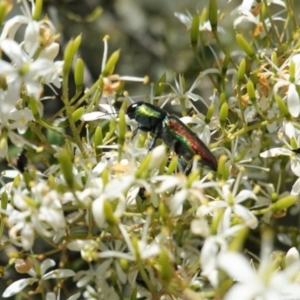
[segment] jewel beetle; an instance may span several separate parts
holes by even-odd
[[[142,101],[131,104],[127,109],[127,114],[129,118],[137,120],[138,126],[132,135],[135,136],[138,130],[152,133],[154,137],[150,143],[149,150],[152,150],[158,137],[161,138],[163,142],[175,152],[182,159],[184,163],[189,163],[195,155],[199,155],[201,157],[201,161],[215,171],[217,170],[217,161],[215,157],[205,144],[201,140],[198,136],[175,115],[170,115],[164,110],[149,103],[147,103]]]

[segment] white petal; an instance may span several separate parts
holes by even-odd
[[[173,188],[179,184],[180,184],[180,179],[179,177],[169,176],[160,176],[156,177],[158,180],[162,180],[162,182],[158,188],[156,190],[157,193],[162,193],[167,191]]]
[[[259,22],[257,18],[250,13],[247,13],[247,15],[244,15],[239,17],[235,20],[233,24],[234,28],[236,28],[240,23],[249,22],[256,24],[258,24],[258,22]]]
[[[255,194],[254,193],[254,192],[247,190],[242,190],[235,198],[234,202],[236,203],[240,203],[248,199],[252,199],[257,200],[257,198]]]
[[[295,262],[299,262],[300,261],[300,257],[299,252],[296,248],[297,247],[293,247],[289,249],[286,255],[286,265],[287,267],[291,265]]]
[[[25,16],[19,15],[8,20],[5,24],[2,31],[0,39],[2,40],[5,38],[14,39],[16,31],[17,31],[22,24],[24,24],[28,23],[28,19]]]
[[[117,275],[119,279],[122,284],[125,284],[127,280],[127,276],[121,267],[118,261],[116,261],[115,264]]]
[[[56,263],[55,262],[53,259],[49,259],[49,258],[45,260],[44,260],[41,265],[41,273],[42,275],[45,274],[46,270],[54,266],[55,266]]]
[[[57,300],[56,295],[54,292],[50,292],[46,294],[46,300]]]
[[[160,246],[155,242],[153,242],[144,249],[143,250],[141,254],[141,255],[143,259],[147,259],[153,256],[155,256],[159,254],[160,252]]]
[[[291,168],[293,172],[296,176],[300,177],[300,161],[298,156],[294,156],[291,160]]]
[[[24,57],[24,53],[23,53],[19,44],[13,40],[3,40],[0,42],[0,46],[7,56],[15,63],[19,66],[20,66],[24,63],[23,62],[22,58]]]
[[[44,58],[53,61],[56,56],[58,55],[59,51],[59,44],[57,43],[53,43],[51,44],[42,50],[39,56],[39,58]]]
[[[66,299],[69,300],[75,300],[79,299],[80,295],[81,297],[81,292],[79,292],[73,295]]]
[[[34,241],[34,231],[31,224],[27,223],[26,223],[24,227],[21,230],[21,239],[22,245],[25,250],[28,250],[32,248]]]
[[[99,228],[103,228],[106,223],[106,220],[104,214],[103,208],[104,202],[104,197],[98,197],[92,204],[92,211],[93,217],[95,221],[95,222]]]
[[[235,214],[241,218],[242,218],[245,223],[245,225],[252,229],[254,229],[256,228],[258,224],[258,220],[257,219],[248,209],[241,205],[235,205],[233,210]]]
[[[261,153],[260,156],[265,158],[272,157],[276,157],[280,155],[284,155],[289,156],[293,153],[291,150],[284,148],[273,148]]]
[[[271,0],[270,3],[276,4],[281,6],[286,7],[285,4],[285,2],[281,0]]]
[[[24,47],[30,58],[31,57],[32,58],[36,52],[39,46],[39,26],[37,22],[33,21],[27,25],[25,32],[24,43]]]
[[[92,113],[87,113],[81,116],[81,120],[84,121],[92,121],[100,119],[113,119],[113,116],[109,115],[105,113],[99,112],[90,112]]]
[[[37,281],[37,279],[31,278],[27,278],[25,279],[21,279],[14,282],[9,286],[7,288],[1,296],[5,298],[10,297],[18,293],[22,290],[27,286]]]
[[[291,115],[296,118],[297,117],[299,116],[300,110],[300,100],[298,92],[297,92],[295,84],[290,84],[288,90],[287,97],[287,101],[288,109]]]
[[[182,205],[183,203],[186,199],[188,195],[188,191],[185,189],[183,189],[175,193],[174,197],[169,200],[171,201],[168,201],[168,205],[172,216],[177,216],[181,214],[182,212]]]
[[[201,99],[202,98],[198,95],[191,92],[186,92],[186,96],[193,101],[197,101]]]
[[[16,170],[5,170],[1,172],[1,174],[3,177],[10,178],[14,178],[18,175],[21,174],[20,171]]]
[[[93,242],[93,240],[82,240],[76,239],[78,240],[75,240],[67,244],[67,248],[72,251],[81,251],[83,247],[91,242]]]
[[[0,74],[6,75],[10,75],[8,74],[15,72],[15,68],[9,63],[5,61],[1,60],[0,61]]]
[[[298,178],[294,184],[291,191],[291,195],[300,195],[300,178]]]
[[[75,273],[73,270],[67,269],[56,269],[58,270],[54,270],[48,273],[43,276],[42,277],[43,280],[54,279],[52,278],[59,279],[68,277],[72,277],[76,274]]]
[[[233,279],[235,279],[242,282],[247,283],[251,282],[252,284],[259,283],[259,281],[255,272],[250,266],[249,262],[247,261],[245,257],[238,253],[230,252],[224,252],[219,255],[217,265],[222,269]]]
[[[295,137],[295,129],[294,125],[290,122],[284,122],[283,127],[285,133],[290,139],[294,137]]]
[[[235,283],[225,295],[224,300],[235,300],[240,299],[247,300],[260,299],[254,297],[257,295],[257,291],[259,287],[260,286],[254,286],[250,284],[252,283],[248,284],[250,285],[244,284]]]
[[[187,26],[188,30],[190,28],[191,24],[191,17],[185,14],[176,12],[175,11],[174,16],[179,19],[179,21],[183,23],[183,24]]]

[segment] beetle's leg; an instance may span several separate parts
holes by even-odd
[[[154,148],[156,141],[158,137],[159,136],[155,136],[151,141],[149,147],[148,151],[149,149],[149,152]]]
[[[132,139],[135,137],[139,129],[139,127],[138,127],[133,131],[132,135]]]

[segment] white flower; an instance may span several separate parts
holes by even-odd
[[[52,23],[46,18],[38,22],[32,19],[32,16],[35,10],[35,2],[31,1],[32,10],[31,12],[27,0],[22,0],[23,5],[21,8],[23,15],[17,15],[9,19],[5,24],[1,33],[0,40],[7,38],[14,39],[15,35],[18,30],[22,25],[26,25],[25,33],[24,38],[24,48],[31,58],[35,54],[37,50],[40,45],[40,32],[48,32],[47,37],[49,40],[49,36],[54,36],[55,32],[55,29]]]
[[[225,209],[221,222],[222,227],[225,229],[229,228],[232,216],[231,217],[232,213],[241,218],[245,225],[253,229],[257,227],[258,223],[257,219],[253,213],[249,209],[244,206],[239,204],[249,199],[257,200],[256,195],[252,191],[244,189],[237,193],[241,178],[242,174],[240,172],[238,178],[235,180],[228,180],[223,186],[221,191],[218,187],[217,190],[219,193],[222,200],[209,202],[209,206],[218,209]],[[231,192],[231,187],[235,183],[233,188]]]
[[[37,274],[35,270],[31,268],[28,272],[28,273],[31,277],[29,278],[21,279],[14,282],[8,287],[6,289],[2,295],[5,298],[10,297],[18,293],[26,287],[26,286],[31,285],[35,282],[47,280],[52,279],[60,279],[68,277],[71,277],[75,275],[75,273],[73,270],[65,269],[57,269],[46,273],[47,269],[51,268],[52,267],[56,264],[54,260],[50,259],[46,259],[41,263],[40,270],[40,274]]]
[[[201,274],[209,279],[210,283],[215,287],[218,285],[218,281],[217,260],[218,254],[227,250],[230,239],[245,227],[241,225],[237,225],[224,230],[220,225],[217,234],[206,238],[203,246],[201,250],[200,259],[201,267],[202,271]]]
[[[129,253],[124,253],[124,251],[109,250],[99,253],[99,258],[123,258],[132,261],[136,261],[138,257],[142,260],[144,260],[157,255],[160,253],[160,248],[159,244],[155,240],[149,244],[147,242],[147,234],[150,223],[150,216],[148,216],[145,225],[144,223],[142,238],[138,241],[137,246],[138,244],[138,249],[135,248],[124,225],[119,223],[119,229],[128,247]]]
[[[279,148],[273,148],[268,150],[261,153],[260,156],[264,158],[272,157],[276,157],[280,155],[289,156],[290,158],[291,165],[291,169],[296,176],[300,177],[300,157],[294,151],[289,149],[283,148],[277,147]],[[300,145],[300,143],[298,143],[298,148]],[[300,135],[299,138],[300,140]]]
[[[39,99],[42,91],[42,86],[39,82],[40,77],[44,77],[49,75],[53,70],[53,62],[48,59],[38,58],[33,61],[30,56],[25,53],[19,44],[12,40],[2,40],[0,43],[0,47],[10,59],[12,63],[11,64],[5,61],[0,60],[0,74],[6,76],[6,80],[8,85],[12,84],[19,94],[21,89],[22,84],[24,84],[28,95],[33,96],[37,100]]]
[[[255,0],[244,0],[242,1],[244,2],[231,12],[231,14],[235,14],[237,13],[242,16],[237,18],[234,22],[234,27],[235,27],[239,24],[243,23],[246,21],[253,23],[257,25],[260,23],[259,14],[256,13],[257,15],[252,14],[251,10],[254,4]],[[276,4],[284,7],[285,9],[285,5],[284,1],[278,0],[270,0],[266,2],[269,4],[268,5],[272,4]],[[276,20],[285,21],[285,19],[276,16],[272,16],[272,21]],[[267,19],[263,21],[266,23],[268,29],[269,28],[271,27],[270,19]],[[228,1],[229,2],[232,0]]]
[[[196,200],[197,205],[200,203],[206,203],[206,199],[203,189],[211,187],[216,187],[219,183],[212,181],[206,181],[208,175],[204,176],[201,180],[193,182],[191,186],[188,183],[187,177],[180,174],[176,175],[178,176],[166,175],[161,175],[153,177],[153,182],[160,183],[155,192],[160,193],[168,192],[176,188],[177,192],[166,200],[166,204],[169,206],[170,212],[172,216],[178,216],[182,214],[184,201],[190,198]]]
[[[207,107],[208,107],[206,101],[199,95],[192,92],[197,88],[200,83],[201,79],[203,78],[203,74],[200,74],[195,80],[191,86],[188,90],[186,90],[185,81],[185,80],[182,74],[179,74],[178,79],[174,75],[175,87],[171,86],[172,91],[173,89],[174,95],[172,95],[173,100],[171,102],[172,105],[179,105],[183,99],[186,106],[186,108],[188,108],[193,107],[197,112],[197,109],[192,102],[195,102],[201,100],[202,103]]]
[[[32,112],[27,108],[19,110],[16,110],[15,107],[19,94],[14,85],[10,85],[6,91],[0,89],[0,137],[0,157],[4,157],[7,155],[8,147],[8,139],[14,144],[21,148],[25,144],[35,149],[38,148],[37,147],[29,143],[23,138],[13,131],[18,128],[19,133],[24,133],[27,127],[27,123],[33,119]]]
[[[179,21],[185,25],[188,31],[189,29],[190,31],[193,16],[187,11],[186,14],[181,13],[177,12],[174,13],[174,16],[179,19]],[[199,25],[199,31],[206,31],[211,32],[211,25],[209,21],[205,21],[204,23],[200,24]],[[223,33],[225,32],[223,28],[222,27],[218,25],[217,29],[219,33],[220,32]]]
[[[28,250],[33,246],[35,230],[41,235],[47,237],[51,237],[60,229],[65,228],[66,224],[58,194],[55,190],[50,190],[50,187],[46,183],[41,181],[31,188],[31,192],[25,190],[21,191],[14,188],[13,198],[13,202],[16,208],[8,215],[8,223],[11,227],[9,231],[10,238],[15,244],[23,247],[24,249]],[[21,236],[21,243],[19,240],[19,233]]]
[[[290,277],[295,274],[295,270],[300,269],[300,262],[298,261],[289,266],[284,271],[272,270],[271,262],[268,260],[262,260],[257,271],[252,267],[247,259],[239,253],[227,252],[219,254],[218,260],[218,266],[222,269],[236,282],[225,295],[224,300],[233,300],[237,299],[250,300],[258,300],[262,299],[269,300],[296,299],[300,296],[300,285],[291,281]]]

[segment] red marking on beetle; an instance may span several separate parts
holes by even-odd
[[[178,119],[173,120],[169,118],[168,123],[169,127],[173,129],[174,130],[176,134],[181,136],[181,138],[185,139],[187,143],[189,143],[190,146],[194,152],[196,154],[200,155],[202,160],[210,165],[215,170],[217,170],[217,161],[215,157],[211,152],[209,149],[197,135],[188,127]]]

